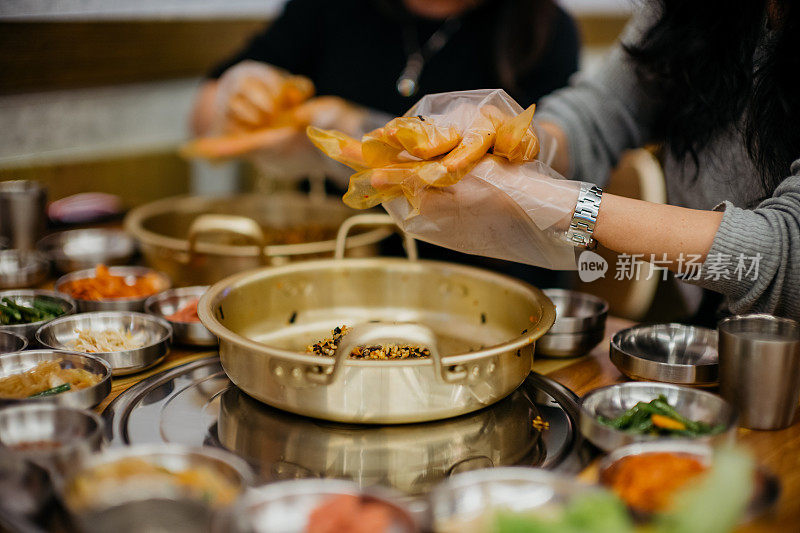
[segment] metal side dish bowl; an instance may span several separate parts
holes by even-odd
[[[166,320],[148,314],[119,311],[84,313],[60,318],[50,322],[37,331],[37,340],[43,345],[52,348],[91,354],[107,361],[115,375],[131,374],[148,368],[158,363],[168,354],[172,338],[172,328]],[[107,351],[101,346],[91,351],[87,349],[86,337],[104,337],[108,332],[120,334],[135,347],[113,351]]]
[[[611,341],[610,356],[611,360],[620,371],[631,379],[706,387],[718,384],[718,371],[717,332],[709,329],[673,323],[637,326],[625,329],[615,334]]]
[[[552,327],[536,344],[536,354],[547,357],[561,358],[576,357],[586,354],[603,340],[605,333],[605,324],[608,312],[608,303],[604,300],[595,296],[585,293],[560,289],[544,289],[544,294],[552,301],[556,308],[556,320]]]
[[[203,294],[208,290],[209,286],[194,286],[167,290],[150,297],[145,301],[145,312],[163,318],[169,322],[173,330],[174,342],[182,344],[196,346],[216,346],[218,342],[216,337],[202,324],[197,316],[196,307]],[[176,319],[175,314],[191,305],[195,307],[194,320],[189,321]]]
[[[37,251],[10,249],[8,250],[0,250],[0,289],[8,289],[23,288],[35,286],[44,281],[49,271],[49,262],[46,256]]]
[[[54,306],[61,310],[58,317],[19,324],[8,324],[0,325],[0,331],[16,334],[25,338],[30,345],[35,345],[35,335],[39,328],[56,318],[74,314],[76,310],[76,303],[68,296],[53,291],[30,289],[20,289],[16,290],[0,291],[0,303],[3,298],[8,298],[17,304],[31,308],[37,300],[42,301],[49,306]]]
[[[118,533],[149,531],[192,532],[205,531],[240,498],[253,481],[252,471],[243,460],[228,452],[211,448],[161,444],[132,446],[107,450],[101,454],[94,455],[63,483],[61,494],[63,503],[77,525],[84,531]]]
[[[57,394],[23,398],[8,398],[0,397],[0,405],[16,404],[32,402],[39,403],[51,403],[80,408],[90,408],[97,405],[108,396],[111,390],[111,367],[102,359],[92,355],[65,351],[46,349],[38,349],[0,355],[0,379],[23,373],[31,370],[41,363],[52,361],[59,361],[62,369],[81,369],[99,376],[99,380],[95,385],[77,390],[70,390]]]
[[[113,265],[125,265],[133,256],[136,250],[135,240],[126,231],[119,229],[94,228],[64,231],[52,234],[38,241],[37,249],[46,255],[52,262],[57,271],[64,273],[93,268],[98,264]]]
[[[26,338],[14,333],[0,329],[0,354],[10,353],[22,351],[27,347],[28,343]]]
[[[625,445],[640,442],[669,439],[674,437],[638,433],[633,431],[618,429],[601,421],[601,418],[612,419],[618,417],[641,402],[647,403],[663,395],[669,405],[683,417],[689,420],[705,423],[715,429],[709,434],[697,437],[691,440],[717,443],[732,442],[735,437],[738,416],[735,409],[719,396],[703,390],[675,385],[650,382],[629,382],[598,388],[586,394],[581,400],[580,428],[585,437],[599,448],[608,452]]]
[[[70,293],[68,289],[70,283],[79,280],[96,277],[96,269],[88,269],[73,272],[60,277],[55,284],[55,290],[71,297],[76,301],[79,312],[105,311],[125,311],[142,312],[144,308],[144,303],[152,294],[139,297],[121,298],[109,298],[93,300],[79,298]],[[108,268],[109,275],[132,279],[131,283],[137,278],[151,275],[157,287],[153,294],[171,288],[171,281],[167,276],[150,268],[134,266],[114,266]]]
[[[100,416],[92,411],[54,404],[28,403],[0,408],[0,446],[20,460],[31,460],[48,469],[57,476],[65,476],[81,462],[101,449],[104,441],[104,426]]]

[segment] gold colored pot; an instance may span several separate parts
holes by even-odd
[[[124,228],[136,238],[147,263],[152,267],[167,274],[177,286],[212,284],[227,276],[264,265],[279,265],[293,261],[332,256],[334,249],[336,228],[356,212],[334,198],[314,197],[292,192],[268,194],[246,194],[223,197],[183,196],[164,199],[141,206],[131,211],[125,219]],[[346,246],[353,257],[375,255],[376,243],[390,234],[386,229],[373,229],[347,239]],[[270,240],[280,231],[308,227],[313,224],[314,233],[323,237],[311,242],[270,244]]]
[[[556,318],[553,304],[540,290],[513,278],[472,267],[432,261],[415,261],[393,258],[371,258],[310,261],[240,273],[217,283],[204,294],[197,309],[202,323],[220,339],[221,364],[232,381],[247,394],[270,405],[302,415],[341,422],[386,424],[420,422],[447,418],[481,409],[507,396],[521,384],[530,371],[534,344],[551,326]],[[330,336],[331,329],[342,324],[363,326],[378,322],[363,339],[368,342],[406,342],[431,348],[431,358],[382,361],[349,359],[349,350],[341,347],[335,358],[305,353],[306,345]]]

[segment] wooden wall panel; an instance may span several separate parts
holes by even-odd
[[[0,181],[15,179],[37,180],[47,186],[49,199],[53,200],[81,192],[104,192],[119,195],[123,200],[125,206],[129,208],[160,198],[189,192],[189,165],[173,151],[160,152],[108,158],[82,162],[52,164],[14,168],[0,169]]]
[[[0,95],[35,91],[84,87],[197,76],[204,74],[214,65],[241,47],[248,37],[266,26],[264,21],[249,20],[195,21],[173,21],[0,23]]]

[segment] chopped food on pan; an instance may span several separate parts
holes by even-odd
[[[430,352],[428,348],[407,345],[387,344],[378,345],[360,346],[353,349],[350,354],[350,359],[381,360],[417,359],[430,357]],[[324,356],[333,357],[341,338],[349,332],[351,328],[343,326],[332,329],[332,337],[322,340],[306,347],[306,352]]]
[[[0,301],[0,324],[5,325],[13,325],[26,324],[48,320],[50,320],[65,314],[65,312],[61,305],[39,298],[35,298],[30,306],[20,304],[8,297],[3,297]]]
[[[393,517],[393,509],[382,503],[354,495],[340,494],[329,498],[312,511],[304,533],[388,533],[392,525]]]
[[[707,471],[708,467],[701,462],[697,457],[687,454],[668,452],[654,452],[644,454],[624,457],[617,461],[605,472],[603,481],[631,508],[646,512],[657,512],[669,509],[674,495],[685,486]]]
[[[674,407],[669,404],[665,396],[659,394],[659,397],[649,402],[639,402],[616,418],[598,417],[599,421],[603,424],[628,432],[645,435],[654,435],[694,437],[716,434],[723,430],[725,426],[712,426],[704,422],[691,420],[686,418],[676,411]]]
[[[121,276],[113,275],[105,265],[98,265],[95,270],[95,276],[73,280],[65,283],[60,289],[74,298],[84,300],[97,300],[131,298],[143,298],[159,292],[165,288],[162,279],[155,272],[150,272],[142,276]]]
[[[175,322],[182,322],[186,323],[193,322],[198,322],[200,321],[197,310],[199,301],[199,299],[194,299],[172,314],[164,316],[167,320]]]
[[[101,376],[92,373],[83,369],[61,368],[61,361],[54,360],[42,362],[32,369],[18,374],[14,374],[0,379],[0,397],[17,399],[33,397],[49,396],[73,390],[78,390],[93,386],[100,382]]]
[[[118,504],[126,495],[151,493],[155,497],[167,495],[175,497],[186,497],[204,502],[213,507],[229,506],[238,496],[240,491],[224,476],[208,467],[198,466],[183,468],[167,468],[136,457],[129,457],[92,468],[80,474],[71,481],[66,490],[66,500],[72,509],[89,509]]]
[[[96,331],[77,329],[78,338],[66,344],[71,350],[88,353],[104,353],[126,351],[140,348],[144,346],[145,342],[137,338],[129,332],[121,332],[113,330]]]

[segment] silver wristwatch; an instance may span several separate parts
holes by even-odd
[[[593,238],[593,234],[597,218],[602,197],[602,188],[595,186],[583,185],[580,190],[576,206],[567,234],[567,239],[574,245],[592,249],[596,247],[596,243]]]

